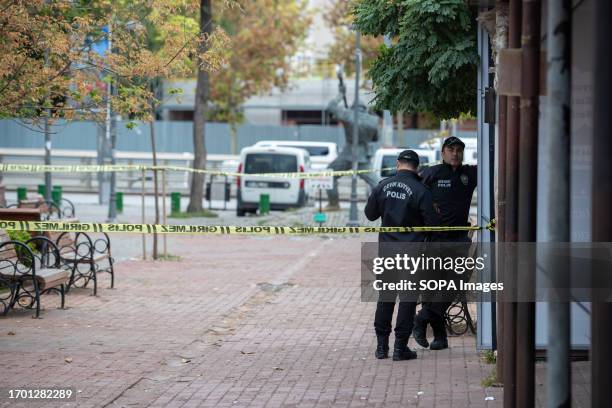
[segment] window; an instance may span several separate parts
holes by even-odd
[[[394,169],[388,170],[381,170],[381,177],[390,177],[395,175],[396,171],[395,166],[396,166],[397,156],[393,155],[387,155],[383,156],[382,165],[381,164],[382,169],[391,167]],[[429,163],[429,158],[425,156],[419,156],[420,166],[425,165]]]
[[[282,110],[281,113],[282,123],[285,125],[337,125],[338,123],[336,119],[325,110]]]
[[[279,145],[279,147],[288,147],[304,149],[304,150],[308,151],[309,155],[312,156],[325,156],[329,155],[329,148],[326,146],[310,146],[288,145]]]
[[[384,157],[383,155],[381,167],[383,170],[381,170],[381,177],[390,177],[395,175],[396,173],[396,168],[395,170],[396,165],[397,157],[396,155],[385,155]],[[386,168],[393,168],[390,170],[384,170]]]
[[[193,121],[194,117],[194,111],[192,110],[169,110],[168,115],[168,120],[171,121]]]
[[[292,155],[288,155],[268,153],[253,153],[246,156],[245,173],[274,173],[293,172],[297,171],[297,157]]]

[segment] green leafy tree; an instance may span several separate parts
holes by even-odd
[[[391,46],[381,45],[377,58],[370,67],[369,74],[373,82],[376,108],[409,112],[430,112],[441,118],[457,117],[464,113],[476,111],[476,85],[478,58],[476,46],[475,20],[465,0],[356,0],[353,10],[356,28],[365,35],[377,36],[388,34],[392,39]]]

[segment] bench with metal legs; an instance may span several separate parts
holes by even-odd
[[[53,242],[44,237],[34,237],[24,243],[10,240],[6,232],[0,229],[0,304],[3,316],[16,306],[36,310],[35,317],[39,318],[41,307],[41,295],[52,292],[59,293],[61,300],[61,309],[65,307],[65,289],[70,273],[61,267],[59,251]]]
[[[78,287],[85,288],[93,281],[93,295],[97,296],[98,276],[101,272],[110,274],[111,280],[110,287],[114,289],[114,260],[112,257],[110,239],[106,233],[101,233],[102,237],[94,240],[90,235],[83,232],[64,232],[60,233],[52,232],[47,232],[46,235],[55,242],[59,249],[60,253],[61,261],[70,268],[71,272],[67,290],[68,292],[71,287]],[[65,222],[79,222],[76,220],[72,219]]]

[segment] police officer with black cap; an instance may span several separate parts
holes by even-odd
[[[431,191],[435,208],[440,218],[442,226],[469,226],[468,218],[473,193],[477,185],[477,166],[463,164],[463,152],[466,145],[458,138],[453,136],[446,139],[442,147],[443,163],[425,168],[421,173],[424,185]],[[422,307],[415,319],[413,332],[416,342],[423,347],[428,347],[432,350],[440,350],[448,347],[444,315],[451,303],[446,298],[442,301],[432,302],[423,302]],[[467,231],[451,231],[432,235],[433,241],[470,243]],[[431,324],[435,339],[429,344],[426,337],[427,323]]]
[[[405,150],[399,154],[396,164],[397,171],[396,175],[382,180],[372,191],[365,208],[365,214],[371,222],[381,217],[381,226],[424,226],[439,225],[439,221],[433,206],[431,193],[422,183],[417,171],[419,164],[419,158],[417,153],[411,150]],[[395,330],[395,341],[393,355],[393,360],[408,360],[416,358],[416,353],[410,350],[407,345],[409,337],[413,328],[414,315],[416,310],[416,300],[407,299],[401,292],[381,292],[377,304],[374,325],[377,338],[376,358],[381,359],[388,357],[392,318],[396,297],[400,295],[400,300]],[[383,243],[404,242],[423,242],[427,235],[422,232],[381,232],[379,236],[379,242]]]

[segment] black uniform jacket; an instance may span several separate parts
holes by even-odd
[[[420,176],[414,172],[406,170],[399,170],[396,175],[383,180],[376,186],[368,199],[365,209],[365,214],[371,222],[381,217],[382,221],[381,226],[397,227],[424,226],[436,226],[440,223],[433,206],[431,192],[422,184]],[[379,242],[420,242],[425,240],[428,234],[420,232],[401,233],[395,232],[379,233]]]
[[[441,221],[441,225],[446,226],[463,226],[470,225],[468,221],[471,202],[473,193],[477,185],[477,166],[471,165],[464,165],[454,170],[449,164],[444,163],[427,167],[420,173],[424,184],[431,191],[434,205]],[[456,237],[467,236],[467,231],[459,231],[457,232],[449,232],[445,234],[448,238]]]

